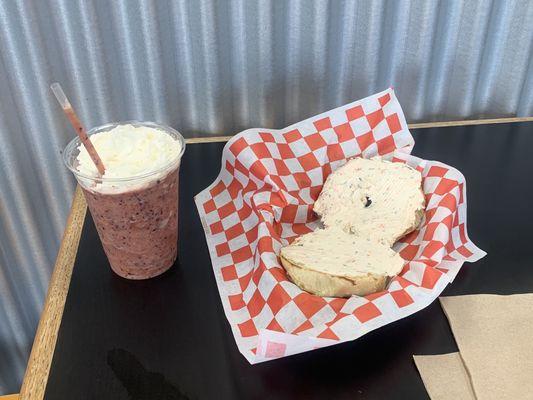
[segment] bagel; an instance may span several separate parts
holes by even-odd
[[[405,164],[387,161],[377,158],[370,159],[354,158],[331,174],[327,178],[322,191],[314,205],[313,210],[321,219],[325,227],[339,226],[345,231],[364,239],[382,242],[391,246],[399,239],[417,228],[423,217],[425,206],[425,199],[422,189],[422,177],[420,172]]]
[[[345,232],[340,227],[330,227],[312,232],[301,236],[288,246],[282,248],[280,252],[280,260],[287,272],[289,278],[302,289],[315,295],[333,297],[348,297],[353,295],[364,296],[384,289],[390,277],[397,275],[403,267],[404,260],[388,246],[382,243],[361,238]]]

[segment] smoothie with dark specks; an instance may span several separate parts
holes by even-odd
[[[106,173],[101,178],[81,147],[69,144],[66,149],[64,157],[67,165],[74,172],[83,191],[91,214],[112,270],[117,274],[128,279],[147,279],[162,274],[173,265],[177,257],[178,193],[180,159],[185,146],[183,138],[175,130],[150,123],[128,123],[102,127],[90,132],[90,137],[106,168]]]
[[[150,184],[145,188],[117,194],[110,194],[100,193],[83,188],[86,199],[106,254],[114,272],[123,277],[131,279],[147,279],[158,275],[164,272],[172,266],[177,257],[178,189],[178,168],[165,177]]]

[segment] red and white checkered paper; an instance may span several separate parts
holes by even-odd
[[[438,162],[423,160],[409,154],[414,144],[399,103],[392,89],[388,90],[308,119],[282,130],[249,129],[233,137],[224,148],[221,171],[216,181],[196,196],[196,202],[205,232],[214,272],[224,309],[240,351],[250,363],[257,363],[355,339],[375,329],[411,314],[429,305],[455,277],[464,261],[474,262],[486,254],[469,240],[466,227],[466,189],[464,176],[454,168]],[[298,236],[316,229],[319,224],[312,208],[328,175],[354,156],[371,157],[379,154],[395,162],[407,163],[421,172],[427,208],[420,228],[397,243],[395,248],[405,260],[405,266],[384,291],[363,297],[354,296],[348,299],[321,297],[307,293],[288,280],[278,258],[279,249]]]

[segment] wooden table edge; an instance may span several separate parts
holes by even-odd
[[[59,329],[69,287],[87,208],[81,189],[77,187],[52,275],[44,305],[25,374],[21,388],[20,399],[43,400]],[[409,129],[462,126],[522,122],[533,122],[533,117],[514,117],[508,118],[436,122],[409,124]],[[186,144],[224,142],[232,136],[218,136],[203,138],[192,138],[186,139]]]
[[[467,126],[474,125],[495,124],[519,122],[533,122],[533,116],[529,117],[514,117],[490,119],[466,120],[450,121],[436,122],[418,123],[408,124],[409,129],[435,128],[438,127]],[[214,136],[210,137],[190,138],[185,141],[188,143],[203,143],[224,142],[229,140],[233,136]]]
[[[77,186],[58,254],[50,281],[47,294],[22,385],[19,399],[39,399],[43,398],[60,325],[76,256],[87,209],[83,193]]]

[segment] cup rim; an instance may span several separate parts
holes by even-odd
[[[90,180],[97,181],[100,183],[107,182],[127,182],[150,177],[161,173],[178,165],[184,153],[186,145],[185,139],[180,132],[169,126],[150,121],[127,120],[123,121],[113,122],[91,128],[87,133],[89,137],[97,132],[106,131],[118,126],[130,124],[136,126],[144,126],[169,132],[180,142],[181,148],[180,152],[176,158],[159,168],[145,173],[124,177],[101,177],[84,174],[71,164],[68,158],[70,153],[82,143],[78,136],[74,137],[65,147],[62,154],[63,162],[65,165],[75,176]]]

